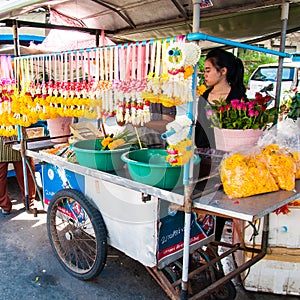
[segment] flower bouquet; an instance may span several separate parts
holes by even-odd
[[[271,99],[270,96],[263,96],[259,93],[256,93],[256,96],[254,100],[247,102],[242,99],[236,99],[232,100],[228,104],[225,99],[215,100],[213,106],[209,106],[208,110],[206,112],[207,117],[210,118],[214,127],[229,129],[243,129],[241,130],[250,129],[266,129],[270,124],[274,122],[276,117],[278,114],[278,109],[275,107],[268,109],[268,103]]]
[[[135,134],[132,134],[129,130],[125,130],[121,132],[120,133],[107,135],[104,139],[101,139],[101,146],[99,143],[99,149],[96,150],[114,150],[120,148],[129,147],[133,145],[137,144],[137,138]]]
[[[215,135],[216,149],[228,152],[232,151],[239,150],[243,147],[247,148],[255,145],[265,129],[272,126],[276,119],[279,110],[275,107],[268,109],[267,107],[270,100],[269,96],[263,96],[258,92],[254,100],[247,102],[242,99],[235,99],[228,103],[223,99],[213,101],[215,105],[209,106],[206,112],[207,117],[211,120]]]

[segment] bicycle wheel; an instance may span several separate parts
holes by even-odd
[[[48,236],[50,240],[51,246],[57,259],[66,271],[73,276],[82,280],[88,280],[98,276],[103,269],[106,262],[107,254],[107,231],[101,213],[91,205],[82,193],[76,190],[70,189],[65,189],[57,192],[53,197],[48,208],[47,217],[47,226]]]

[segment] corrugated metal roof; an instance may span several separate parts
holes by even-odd
[[[26,1],[13,1],[15,4],[14,8],[0,6],[0,19],[20,18],[24,14],[36,9],[42,8],[46,10],[51,9],[78,21],[88,28],[104,29],[107,36],[117,43],[129,41],[138,41],[182,35],[192,32],[193,0],[112,0],[108,1],[92,0],[78,0]],[[213,6],[200,10],[200,28],[201,32],[219,37],[244,41],[257,37],[280,32],[282,27],[280,19],[282,0],[251,0],[247,1],[239,0],[212,0]],[[300,8],[299,1],[294,1],[290,5],[289,21],[287,29],[292,31],[299,30],[299,22]]]

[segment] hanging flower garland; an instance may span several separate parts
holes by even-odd
[[[17,134],[17,128],[12,121],[13,120],[12,115],[12,104],[14,96],[15,88],[15,81],[14,79],[6,78],[2,78],[4,79],[0,79],[0,136],[12,136]]]
[[[166,133],[166,141],[170,144],[174,145],[177,144],[188,137],[191,132],[191,130],[192,120],[185,115],[181,115],[183,116],[177,116],[175,120],[171,122],[166,125],[167,132]]]
[[[98,108],[100,107],[101,103],[97,89],[91,90],[92,83],[83,82],[79,83],[75,82],[48,82],[50,83],[40,85],[39,83],[35,85],[32,83],[26,85],[26,90],[13,96],[12,107],[13,116],[11,116],[10,120],[12,124],[27,127],[35,123],[39,120],[55,119],[58,116],[67,117],[71,116],[76,117],[84,117],[90,119],[96,119],[99,115]]]
[[[17,70],[21,70],[20,73],[22,92],[13,94],[9,99],[3,98],[0,104],[0,110],[5,108],[10,107],[12,114],[6,117],[6,122],[14,125],[29,126],[39,120],[53,119],[59,116],[66,116],[83,117],[91,119],[112,117],[116,116],[118,122],[132,123],[134,125],[143,125],[150,121],[150,102],[161,103],[166,106],[180,105],[193,100],[191,86],[192,81],[193,67],[197,62],[200,55],[200,49],[196,44],[188,43],[173,43],[158,40],[151,43],[137,45],[133,44],[126,47],[119,47],[112,50],[101,48],[81,54],[75,51],[68,52],[57,55],[24,58],[16,59]],[[91,62],[95,65],[95,73],[91,74]],[[80,81],[81,73],[83,78],[88,78],[88,81]],[[145,78],[148,71],[149,75]]]
[[[168,155],[167,154],[166,161],[169,163],[174,166],[180,166],[186,164],[190,159],[193,155],[193,150],[191,149],[192,143],[191,139],[186,138],[180,142],[175,145],[170,145],[167,147],[167,151]]]
[[[167,58],[168,73],[157,77],[157,74],[149,74],[147,78],[149,79],[146,91],[143,94],[143,98],[153,102],[161,103],[165,106],[176,106],[193,101],[192,84],[192,75],[194,72],[194,67],[197,63],[200,57],[201,52],[200,47],[193,43],[181,43],[177,42],[170,45],[167,50]]]
[[[116,118],[118,122],[131,123],[134,125],[143,125],[149,121],[150,121],[150,111],[149,107],[150,105],[149,101],[145,101],[142,96],[142,91],[145,89],[147,82],[145,79],[141,80],[136,80],[132,79],[134,80],[126,81],[118,80],[113,82],[114,90],[117,96],[116,106],[117,104]]]

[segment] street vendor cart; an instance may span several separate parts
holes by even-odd
[[[62,159],[59,155],[48,153],[45,149],[53,147],[53,141],[33,141],[27,140],[25,147],[25,156],[32,157],[42,162],[43,197],[47,210],[47,225],[50,242],[56,256],[67,272],[80,279],[87,280],[97,276],[105,266],[108,245],[115,247],[130,257],[142,263],[172,299],[183,298],[200,299],[212,295],[217,299],[235,299],[235,289],[230,280],[244,271],[266,255],[268,236],[268,214],[299,197],[300,183],[296,181],[296,191],[281,191],[240,199],[232,199],[226,196],[223,191],[218,189],[220,183],[218,176],[211,175],[204,179],[209,192],[196,184],[181,185],[171,190],[157,187],[132,180],[128,173],[128,169],[122,167],[117,173],[99,170]],[[264,218],[264,227],[260,249],[248,247],[241,243],[231,244],[214,242],[215,214],[250,222]],[[221,260],[237,251],[253,252],[253,257],[228,274],[224,274]],[[216,252],[213,258],[207,254],[207,249],[213,250],[215,245],[221,245],[230,249],[219,255]],[[202,274],[202,285],[193,281],[198,273]],[[198,257],[197,263],[192,266],[192,255]],[[193,292],[188,288],[191,281]],[[191,219],[185,220],[187,212]],[[181,276],[186,276],[184,285]],[[199,210],[204,216],[198,216]],[[187,241],[185,235],[189,231]]]
[[[184,192],[183,187],[169,191],[133,181],[126,173],[112,174],[65,161],[58,157],[40,151],[41,142],[37,142],[26,150],[26,155],[42,161],[44,198],[45,204],[48,208],[47,225],[50,242],[56,256],[67,272],[80,279],[85,280],[93,278],[101,272],[105,264],[108,244],[118,249],[143,264],[172,299],[179,299],[180,276],[175,272],[176,268],[182,272],[181,258],[183,246],[183,226]],[[198,250],[205,262],[190,271],[189,278],[208,268],[210,276],[204,288],[190,298],[199,299],[212,294],[218,299],[234,299],[235,295],[234,285],[227,283],[266,255],[268,236],[268,214],[299,197],[300,183],[298,179],[295,192],[282,191],[240,199],[229,199],[221,189],[203,195],[203,190],[197,190],[197,185],[193,193],[193,211],[201,211],[206,216],[198,221],[195,213],[192,218],[190,248],[191,253]],[[263,234],[260,249],[253,249],[241,243],[231,244],[221,242],[217,243],[229,249],[212,259],[208,257],[202,246],[211,247],[214,243],[214,220],[212,215],[219,215],[250,222],[264,218]],[[245,251],[253,254],[253,258],[241,265],[225,276],[221,264],[221,259],[239,251]],[[220,294],[216,291],[222,286]],[[209,178],[214,184],[214,178]]]
[[[198,158],[192,154],[187,163],[180,167],[181,177],[172,188],[166,188],[132,179],[128,166],[122,166],[116,170],[102,170],[67,160],[45,150],[53,147],[53,141],[42,139],[26,140],[23,130],[20,130],[22,154],[40,161],[42,165],[43,200],[47,208],[47,225],[50,242],[56,257],[68,273],[79,279],[88,280],[100,274],[105,265],[108,245],[112,246],[144,265],[171,299],[203,299],[212,295],[216,299],[235,299],[235,289],[230,280],[240,274],[266,255],[268,236],[268,214],[299,197],[300,181],[296,182],[296,191],[280,191],[246,198],[242,200],[229,198],[220,188],[220,180],[217,171],[195,183],[193,173]],[[161,53],[168,49],[169,63],[181,70],[181,60],[191,61],[186,46],[173,39],[164,41],[143,42],[135,44],[93,49],[40,56],[26,57],[15,59],[23,73],[16,78],[23,81],[24,99],[18,99],[29,107],[26,118],[20,118],[23,127],[29,119],[37,116],[50,119],[57,117],[57,112],[66,116],[87,111],[89,116],[99,116],[100,98],[102,99],[102,117],[114,112],[117,104],[106,100],[121,97],[127,103],[135,96],[137,105],[130,107],[138,111],[140,107],[140,90],[146,87],[141,79],[134,87],[123,85],[129,75],[138,80],[150,71],[157,72],[165,67],[161,62]],[[248,247],[241,243],[232,244],[214,241],[215,224],[215,214],[249,222],[264,218],[264,226],[260,249]],[[36,67],[42,65],[43,73],[48,66],[48,76],[65,82],[69,81],[68,74],[72,74],[71,84],[56,86],[51,83],[47,87],[43,85],[31,89],[24,80],[36,73]],[[222,266],[222,259],[238,251],[252,252],[253,257],[226,275]],[[194,108],[196,73],[196,65],[191,63],[187,65],[194,75],[188,82],[187,95],[187,115],[192,126]],[[268,52],[267,50],[228,41],[197,33],[198,28],[194,28],[195,33],[186,37],[190,41],[208,40],[233,46]],[[92,100],[88,99],[89,86],[80,78],[87,73],[88,80],[91,80],[90,66],[86,62],[96,64],[95,78],[100,80],[100,89],[95,89]],[[214,245],[221,245],[229,249],[220,255],[214,251]],[[176,77],[167,88],[177,90],[177,83],[185,80]],[[157,86],[156,76],[152,76],[153,80],[151,89],[159,91],[162,86]],[[120,107],[125,109],[125,121],[131,117],[128,106]],[[193,52],[197,62],[199,52],[194,43],[185,43],[194,45]],[[289,56],[283,52],[268,51],[283,58]],[[193,131],[187,130],[186,136],[193,141]],[[137,67],[145,59],[146,69]],[[119,81],[114,85],[109,85],[108,81],[114,79]],[[137,111],[134,122],[139,122],[140,116]],[[169,131],[165,133],[168,138],[175,132]],[[118,72],[120,66],[120,78],[114,77]],[[24,115],[24,110],[15,114]],[[195,24],[199,23],[199,14]],[[125,73],[124,66],[129,67]],[[51,100],[47,102],[49,93]],[[127,52],[121,52],[127,47]]]

